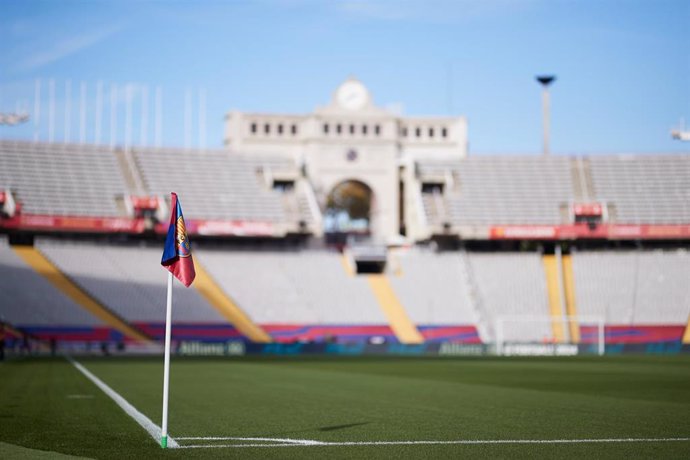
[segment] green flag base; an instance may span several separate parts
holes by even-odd
[[[161,439],[161,447],[165,449],[166,447],[167,449],[167,436],[162,436]]]

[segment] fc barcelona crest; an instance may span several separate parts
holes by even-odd
[[[177,220],[176,225],[177,252],[180,257],[189,257],[191,254],[191,247],[189,239],[187,235],[186,229],[183,217],[179,216]]]

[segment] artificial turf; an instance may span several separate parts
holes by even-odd
[[[172,437],[231,437],[304,439],[335,442],[374,441],[537,440],[625,438],[690,438],[690,356],[623,356],[619,357],[418,359],[414,358],[280,358],[172,359],[169,428]],[[164,450],[135,422],[67,361],[59,359],[26,359],[0,363],[0,458],[31,458],[31,452],[44,451],[94,458],[235,458],[421,458],[496,457],[690,458],[689,441],[561,444],[397,445],[296,446],[282,447],[173,449]],[[158,425],[161,419],[162,359],[142,358],[83,359],[79,361]],[[180,440],[181,445],[197,444],[219,445],[248,442]]]

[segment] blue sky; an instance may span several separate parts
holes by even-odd
[[[224,114],[231,109],[262,112],[308,113],[329,101],[335,87],[349,76],[356,76],[369,88],[377,105],[401,108],[406,115],[465,115],[469,121],[470,153],[538,153],[541,149],[541,91],[533,76],[550,72],[559,76],[552,88],[552,152],[562,154],[585,153],[690,151],[690,144],[671,140],[669,132],[683,116],[690,127],[690,1],[579,0],[423,1],[315,1],[289,0],[165,2],[103,1],[1,1],[0,6],[0,111],[34,110],[35,80],[41,81],[41,110],[38,129],[33,123],[18,127],[0,127],[1,138],[48,138],[48,80],[55,80],[55,140],[61,140],[65,134],[66,82],[71,80],[71,141],[79,140],[80,83],[86,83],[86,140],[94,141],[96,82],[102,81],[105,95],[101,141],[110,140],[110,85],[117,84],[117,140],[122,143],[125,137],[125,85],[132,85],[132,143],[143,142],[141,123],[141,88],[149,88],[149,117],[144,136],[149,144],[153,141],[153,92],[158,85],[163,91],[163,144],[173,146],[200,145],[198,122],[199,90],[206,91],[206,146],[222,146]],[[192,96],[192,137],[186,137],[184,111],[187,91]]]

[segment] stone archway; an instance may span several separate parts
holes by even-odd
[[[351,179],[340,182],[335,185],[327,197],[324,218],[324,233],[350,233],[367,234],[371,233],[374,199],[373,189],[363,182]]]

